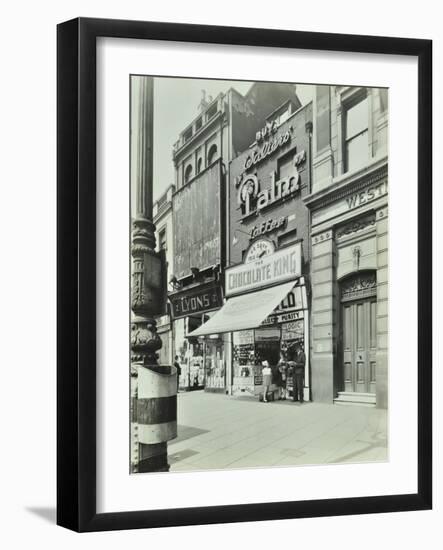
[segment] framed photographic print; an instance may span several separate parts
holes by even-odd
[[[426,40],[80,18],[58,25],[58,525],[79,531],[90,531],[429,509],[432,504],[432,359],[431,164],[432,44]]]

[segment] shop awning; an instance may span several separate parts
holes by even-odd
[[[230,298],[222,308],[210,319],[200,327],[187,335],[194,337],[220,333],[233,332],[248,329],[257,328],[280,303],[294,286],[294,280],[280,285],[264,289],[243,295]]]

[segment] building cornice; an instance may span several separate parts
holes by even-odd
[[[193,150],[195,147],[195,143],[204,136],[209,133],[212,132],[217,122],[219,125],[224,116],[224,112],[221,110],[215,115],[200,129],[187,141],[180,147],[173,151],[173,159],[176,164],[178,162],[180,157],[184,157],[189,154],[189,150]]]
[[[361,190],[369,185],[374,185],[381,181],[386,179],[388,175],[388,164],[387,157],[383,157],[360,171],[342,175],[333,179],[331,184],[327,187],[318,192],[309,195],[302,200],[310,210],[316,210]]]

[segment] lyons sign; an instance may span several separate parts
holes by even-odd
[[[191,289],[168,294],[168,296],[171,306],[171,314],[174,319],[185,317],[189,315],[202,313],[220,308],[223,303],[221,288],[218,283],[212,283],[208,285],[201,285]]]

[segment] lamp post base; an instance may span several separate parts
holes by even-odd
[[[167,450],[167,442],[156,444],[139,444],[139,454],[138,471],[139,473],[148,472],[158,472],[169,471],[170,467],[168,463]]]

